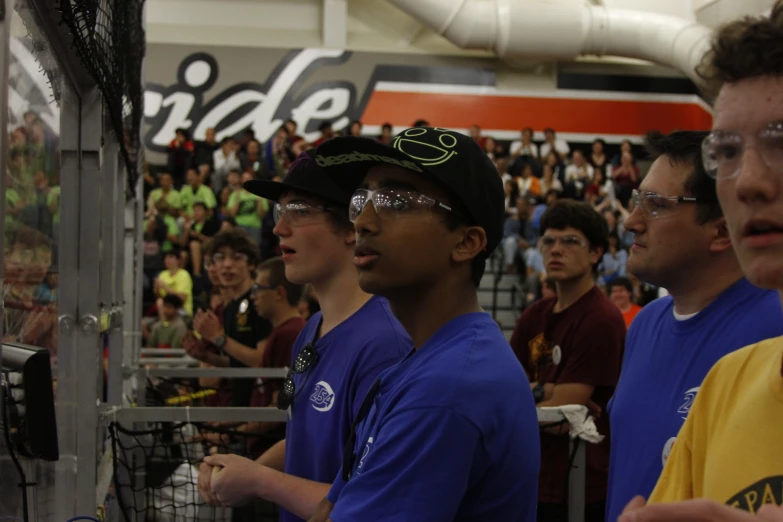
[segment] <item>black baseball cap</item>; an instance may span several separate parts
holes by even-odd
[[[446,129],[429,127],[415,127],[401,131],[388,146],[372,139],[360,137],[339,137],[326,141],[316,149],[315,158],[317,163],[343,190],[352,194],[361,184],[370,167],[383,164],[398,166],[427,177],[446,190],[452,200],[453,208],[469,220],[468,224],[483,227],[487,236],[487,252],[492,252],[500,242],[503,235],[505,195],[501,179],[494,165],[473,139],[460,133]]]
[[[244,182],[243,187],[250,193],[272,201],[279,201],[283,194],[292,190],[317,197],[331,203],[347,207],[354,192],[348,192],[339,187],[317,164],[314,158],[315,149],[310,149],[301,153],[291,165],[287,174],[281,182],[268,180],[251,180]]]

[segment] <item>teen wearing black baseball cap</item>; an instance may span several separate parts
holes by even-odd
[[[387,146],[365,138],[336,138],[319,146],[315,160],[337,184],[354,194],[348,211],[357,233],[354,262],[359,271],[359,284],[363,291],[387,297],[395,314],[410,335],[415,347],[403,361],[382,373],[361,406],[353,437],[346,449],[342,470],[315,520],[354,521],[535,521],[540,459],[538,427],[534,403],[526,376],[495,321],[480,308],[476,292],[478,270],[470,268],[483,261],[502,238],[504,193],[498,172],[471,138],[440,128],[416,128],[403,131]]]
[[[280,239],[286,279],[295,284],[311,284],[322,310],[314,314],[299,335],[292,350],[292,371],[275,400],[280,409],[290,409],[286,440],[270,449],[254,463],[237,455],[218,455],[207,458],[199,473],[199,491],[208,502],[237,506],[259,497],[282,506],[281,522],[307,521],[314,513],[316,505],[327,493],[342,461],[342,451],[348,439],[361,402],[381,371],[399,361],[412,348],[409,337],[392,313],[386,300],[363,292],[358,285],[356,270],[352,263],[355,239],[354,227],[348,218],[348,204],[352,195],[335,185],[313,159],[312,153],[305,152],[296,159],[283,181],[246,181],[245,190],[274,202],[275,233]],[[213,477],[212,466],[222,466],[222,471]]]

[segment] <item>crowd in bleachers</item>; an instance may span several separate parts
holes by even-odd
[[[57,311],[58,281],[56,249],[60,225],[59,144],[58,134],[48,127],[35,111],[27,111],[19,121],[13,122],[8,135],[8,157],[6,174],[4,243],[3,294],[5,309],[3,320],[3,337],[5,341],[20,342],[49,349],[56,356],[57,336]]]
[[[336,132],[330,122],[323,122],[318,128],[320,135],[310,142],[300,135],[295,121],[289,119],[266,144],[259,142],[251,129],[244,131],[239,139],[228,137],[218,141],[214,129],[208,129],[202,140],[194,140],[186,129],[178,129],[168,147],[166,165],[148,168],[144,173],[146,206],[144,240],[145,301],[150,316],[162,319],[163,295],[175,293],[182,302],[183,317],[192,317],[194,304],[208,306],[219,300],[203,268],[211,261],[204,256],[205,243],[219,231],[234,228],[243,229],[258,246],[262,260],[279,255],[277,238],[272,232],[274,221],[268,201],[248,193],[241,184],[251,179],[281,180],[293,161],[301,152],[339,135],[362,135],[362,122],[356,121]],[[603,139],[596,139],[588,151],[573,146],[558,136],[554,129],[543,129],[544,142],[533,142],[534,129],[524,127],[518,140],[505,143],[483,134],[479,126],[474,124],[469,132],[493,162],[504,182],[506,197],[506,221],[502,248],[504,271],[518,275],[524,292],[523,307],[546,294],[546,275],[537,241],[540,215],[557,200],[566,198],[589,202],[605,219],[610,231],[610,245],[598,268],[598,286],[618,297],[618,305],[631,321],[639,307],[657,296],[657,290],[626,273],[625,265],[634,235],[622,226],[633,207],[632,191],[639,186],[641,175],[631,142],[626,140],[611,154]],[[377,139],[385,144],[392,141],[392,126],[386,123]],[[306,296],[301,310],[317,309],[312,297]],[[145,322],[144,335],[151,333],[151,322]],[[414,126],[427,126],[426,120],[418,120]]]

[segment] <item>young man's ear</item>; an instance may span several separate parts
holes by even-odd
[[[718,253],[725,251],[733,247],[732,245],[725,218],[721,217],[711,224],[710,229],[712,236],[710,247],[711,252]]]
[[[464,229],[463,233],[459,241],[455,246],[452,252],[452,260],[457,263],[469,261],[473,259],[486,249],[487,245],[487,239],[486,234],[483,228],[476,226],[472,226]]]
[[[605,252],[604,248],[600,246],[595,247],[590,249],[591,257],[591,264],[595,265],[600,262]]]

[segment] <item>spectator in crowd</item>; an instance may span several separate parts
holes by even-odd
[[[263,171],[264,166],[260,143],[254,139],[247,142],[245,150],[240,152],[239,157],[241,169],[244,173],[249,171],[257,175]]]
[[[183,246],[187,248],[190,255],[192,270],[194,278],[200,278],[201,273],[204,260],[202,255],[204,243],[210,238],[218,233],[219,227],[216,219],[210,217],[206,204],[199,201],[193,205],[193,219],[189,226],[186,230],[184,236]]]
[[[479,139],[483,144],[483,149],[489,159],[494,163],[498,156],[498,145],[494,138],[490,137],[483,137]]]
[[[385,156],[358,165],[325,167],[329,175],[355,191],[350,213],[356,229],[360,287],[374,295],[388,295],[392,307],[414,342],[415,352],[384,374],[364,401],[366,417],[358,422],[346,450],[350,452],[315,520],[326,521],[334,504],[333,520],[383,520],[392,512],[398,520],[455,520],[469,519],[534,521],[536,480],[540,463],[539,449],[535,445],[537,430],[534,406],[521,370],[494,320],[480,308],[476,291],[486,263],[486,253],[494,250],[502,238],[502,185],[495,168],[473,140],[455,132],[427,127],[424,131],[407,129],[424,148],[434,148],[448,140],[453,143],[451,160],[435,165],[390,147],[385,154],[416,165],[418,172],[383,163]],[[319,157],[337,157],[355,150],[376,154],[380,147],[370,139],[360,144],[339,139],[318,148]]]
[[[623,249],[619,247],[619,239],[616,234],[611,234],[607,237],[609,238],[608,249],[603,255],[598,268],[602,286],[607,286],[615,277],[624,277],[626,274],[626,265],[628,257],[628,253]]]
[[[379,373],[401,359],[410,350],[410,340],[392,314],[386,301],[362,292],[358,285],[354,256],[355,232],[348,218],[348,205],[351,195],[333,184],[315,162],[311,151],[296,160],[282,182],[263,180],[247,183],[249,191],[276,202],[277,225],[274,232],[280,236],[286,279],[297,284],[309,283],[322,306],[322,311],[312,316],[294,344],[292,366],[295,371],[284,384],[278,402],[278,408],[291,410],[286,440],[269,449],[255,463],[233,455],[213,457],[200,467],[199,492],[208,502],[238,505],[258,496],[280,505],[282,522],[304,521],[314,515],[317,504],[327,493],[342,463],[342,453],[363,400]],[[222,470],[212,482],[212,465],[222,466]]]
[[[187,170],[192,163],[195,147],[187,129],[179,128],[176,132],[175,138],[169,144],[167,150],[168,156],[168,160],[167,164],[168,172],[172,175],[174,187],[178,189],[184,184]]]
[[[388,145],[391,143],[393,136],[393,126],[389,123],[384,123],[381,128],[381,134],[378,139],[378,141],[384,144]]]
[[[193,328],[204,339],[215,346],[221,353],[220,358],[201,359],[210,364],[221,367],[259,367],[263,360],[265,342],[272,328],[270,322],[258,316],[251,294],[256,267],[259,263],[258,247],[242,229],[234,229],[218,233],[211,241],[211,248],[214,252],[212,260],[217,266],[219,276],[225,292],[231,299],[224,307],[222,323],[212,310],[199,310],[193,320]],[[254,384],[254,379],[233,379],[232,386],[232,406],[248,406]]]
[[[519,191],[519,187],[515,180],[511,179],[507,179],[503,184],[505,197],[504,204],[504,211],[506,216],[510,216],[516,214],[516,201],[520,195]]]
[[[542,190],[541,183],[538,177],[534,176],[533,167],[529,162],[523,166],[521,176],[518,180],[520,194],[521,194],[527,198],[542,196]]]
[[[241,170],[241,164],[236,154],[237,148],[237,144],[232,138],[226,137],[221,141],[220,148],[213,153],[213,167],[212,188],[216,194],[219,194],[222,188],[227,182],[228,173],[233,170]]]
[[[634,240],[634,235],[632,231],[627,230],[624,224],[630,214],[625,208],[617,204],[616,200],[606,199],[596,206],[596,210],[603,216],[607,223],[610,235],[613,234],[619,238],[619,248],[629,250],[633,244]]]
[[[585,189],[585,200],[593,206],[597,206],[607,200],[611,201],[615,201],[615,194],[614,185],[611,179],[607,179],[606,175],[602,169],[595,169],[594,174],[592,179]]]
[[[541,300],[528,307],[521,315],[511,339],[511,345],[525,368],[538,406],[587,405],[590,401],[604,409],[614,391],[619,376],[626,329],[621,313],[616,307],[595,285],[594,272],[608,245],[608,233],[604,220],[587,203],[564,200],[554,204],[541,218],[541,247],[548,276],[556,282],[556,299]],[[568,427],[548,427],[543,424],[541,438],[543,465],[539,482],[538,520],[549,522],[568,521],[566,487],[570,468]],[[585,522],[605,522],[605,512],[609,441],[608,437],[598,444],[588,444],[586,449],[587,459],[585,505]],[[599,434],[608,434],[608,421],[604,415],[595,419]]]
[[[609,517],[616,519],[626,504],[637,495],[647,496],[651,493],[700,385],[710,368],[724,355],[761,340],[783,334],[783,309],[776,293],[754,287],[744,278],[735,254],[715,191],[715,182],[706,175],[701,159],[701,146],[707,132],[679,131],[666,136],[651,132],[647,145],[654,162],[635,197],[635,210],[626,221],[626,227],[635,234],[627,269],[643,280],[667,289],[669,295],[646,306],[636,318],[627,340],[621,379],[609,409],[612,436]]]
[[[205,130],[205,139],[202,141],[194,141],[194,152],[193,165],[199,167],[202,165],[208,165],[211,171],[215,169],[214,160],[215,152],[221,148],[221,144],[216,140],[216,130],[210,127]]]
[[[324,121],[319,125],[318,129],[321,134],[321,136],[312,143],[312,147],[316,147],[335,136],[332,126],[332,123],[328,121]]]
[[[627,328],[629,328],[633,320],[642,308],[633,301],[633,287],[631,282],[627,277],[618,276],[611,280],[607,285],[607,294],[612,301],[621,312]]]
[[[597,170],[601,170],[605,175],[607,166],[608,159],[605,153],[606,142],[602,139],[598,138],[593,141],[589,163]]]
[[[285,123],[285,126],[288,132],[288,142],[292,145],[305,139],[297,133],[298,129],[298,125],[296,121],[292,119],[288,119]]]
[[[521,139],[511,142],[509,152],[512,163],[519,160],[525,163],[536,163],[539,157],[539,150],[537,145],[533,141],[533,129],[529,127],[526,127],[521,130]]]
[[[566,167],[565,172],[564,196],[576,199],[582,199],[586,188],[592,181],[594,174],[594,169],[586,160],[581,150],[574,150],[572,157],[572,163]]]
[[[158,275],[154,285],[155,292],[158,297],[157,304],[160,319],[163,320],[164,316],[164,308],[163,298],[167,295],[175,295],[183,302],[182,306],[185,312],[191,317],[193,313],[193,307],[192,280],[190,274],[180,266],[180,250],[176,247],[174,247],[164,254],[164,263],[165,269]]]
[[[230,196],[227,205],[226,211],[229,216],[234,218],[237,225],[243,229],[256,244],[260,243],[262,218],[266,213],[268,209],[266,201],[250,193],[240,184],[235,185],[231,184],[233,191]],[[255,179],[254,175],[248,171],[244,171],[241,178],[242,182],[246,182]]]
[[[205,267],[211,287],[208,300],[208,306],[200,305],[200,309],[208,309],[213,312],[223,327],[225,305],[232,300],[231,290],[222,284],[219,272],[219,266],[212,260],[215,253],[213,246],[214,242],[210,240],[204,245]],[[224,354],[212,343],[200,336],[196,337],[195,331],[189,331],[182,341],[183,347],[190,356],[200,361],[200,367],[205,368],[223,367],[229,364]],[[222,407],[229,407],[233,404],[231,379],[216,377],[200,377],[198,382],[200,387],[206,389],[214,389],[216,393],[206,398],[205,406]]]
[[[267,175],[271,178],[277,176],[283,177],[285,174],[285,169],[290,160],[288,158],[290,151],[288,126],[282,124],[277,130],[273,136],[267,143],[265,149],[265,166]]]
[[[179,313],[183,303],[177,294],[171,293],[162,298],[162,309],[161,320],[154,325],[147,341],[147,346],[154,348],[181,348],[183,339],[187,332],[187,327]]]
[[[480,126],[474,123],[469,129],[469,134],[472,139],[478,144],[480,148],[486,152],[487,150],[485,143],[486,143],[486,138],[482,135],[482,131]]]
[[[542,177],[540,181],[540,193],[545,196],[547,194],[551,191],[555,191],[559,193],[563,192],[563,186],[560,180],[555,175],[554,167],[548,163],[543,165],[542,170]]]
[[[150,192],[147,202],[148,212],[155,212],[157,203],[164,201],[167,205],[167,210],[173,217],[177,217],[181,211],[182,205],[180,192],[174,186],[174,178],[172,174],[168,172],[162,172],[159,176],[159,187]]]
[[[508,169],[508,157],[500,157],[495,161],[495,165],[499,175],[504,183],[507,181],[515,181],[513,177],[509,174]]]
[[[260,263],[252,295],[257,313],[271,323],[272,329],[266,341],[261,367],[270,368],[284,368],[291,364],[293,347],[300,332],[305,326],[305,320],[299,315],[298,304],[303,292],[303,286],[289,281],[285,275],[285,263],[279,256]],[[240,432],[265,436],[261,437],[252,437],[248,439],[248,453],[251,459],[257,459],[274,444],[285,438],[285,423],[251,422],[239,428]],[[259,379],[251,397],[250,407],[266,407],[277,406],[280,392],[281,381]]]
[[[783,516],[779,486],[783,460],[779,447],[780,421],[783,417],[781,360],[783,337],[773,337],[729,354],[715,364],[704,379],[647,507],[642,497],[635,497],[624,510],[622,521],[705,520],[736,522],[755,520],[780,520]],[[779,57],[783,49],[783,2],[777,0],[767,16],[742,18],[717,31],[699,70],[710,92],[718,92],[714,107],[713,130],[704,141],[702,157],[707,174],[716,180],[716,190],[729,236],[743,272],[751,284],[778,292],[783,299],[783,179],[778,158],[778,123],[783,119],[782,72]],[[761,317],[749,327],[734,323],[734,318],[721,325],[735,335],[761,335]],[[760,303],[751,301],[745,304],[735,301],[731,310],[736,314],[750,313],[746,307]],[[780,318],[767,320],[763,327],[780,327]]]
[[[523,255],[520,261],[526,261],[529,255],[527,250],[536,248],[536,244],[538,240],[538,231],[533,227],[532,216],[533,208],[524,196],[519,196],[516,200],[516,212],[512,214],[505,220],[502,244],[504,255],[504,265],[508,273],[517,273],[517,261],[520,251]]]
[[[564,162],[568,157],[570,153],[570,148],[568,144],[565,140],[557,138],[555,130],[551,128],[544,129],[545,142],[540,147],[540,155],[545,158],[550,152],[554,152],[557,156],[558,160]]]
[[[350,123],[348,129],[347,136],[361,136],[362,134],[363,125],[361,121],[355,120]]]
[[[633,153],[633,147],[631,141],[626,139],[621,142],[620,149],[618,153],[614,155],[611,161],[611,167],[615,168],[621,165],[622,156],[626,153],[630,154],[634,165],[636,164]]]
[[[179,192],[179,200],[186,225],[192,221],[194,216],[194,204],[201,203],[211,212],[217,205],[215,196],[209,186],[202,184],[202,179],[195,168],[190,168],[187,172],[187,183]]]
[[[616,191],[617,197],[623,206],[627,207],[632,191],[638,188],[640,181],[639,170],[635,163],[631,152],[624,152],[621,157],[621,162],[619,166],[615,167],[612,171],[612,179],[616,187]]]
[[[242,154],[247,152],[247,147],[250,142],[256,140],[255,136],[255,132],[253,128],[248,128],[243,131],[242,136],[239,141],[239,147],[237,153],[238,157]]]

